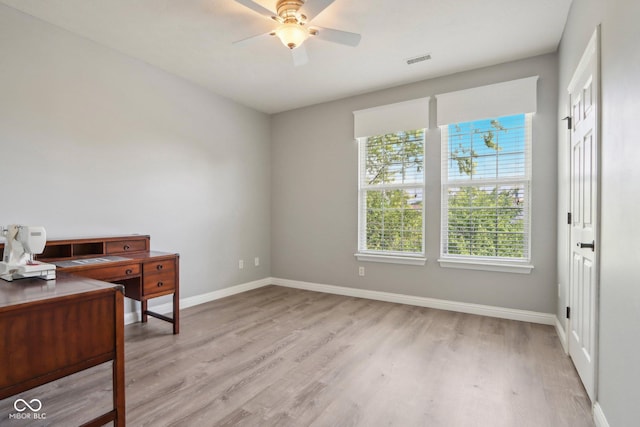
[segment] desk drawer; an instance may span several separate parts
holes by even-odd
[[[144,239],[129,239],[120,241],[106,242],[106,254],[114,254],[132,252],[141,252],[148,251],[147,245],[147,241]]]
[[[171,275],[171,276],[175,274],[175,259],[169,259],[167,260],[148,262],[144,263],[143,267],[143,271],[145,276],[153,274],[160,274]]]
[[[76,274],[94,279],[107,281],[140,276],[141,272],[140,264],[136,263],[134,264],[130,264],[108,267],[90,269],[76,273]]]
[[[156,274],[148,276],[144,276],[143,292],[145,296],[147,296],[156,293],[164,293],[171,292],[175,290],[175,274],[172,273],[168,274]]]
[[[162,260],[145,262],[143,265],[143,292],[145,296],[157,293],[167,293],[175,290],[176,282],[176,259],[166,259]]]

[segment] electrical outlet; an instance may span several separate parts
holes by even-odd
[[[365,276],[365,267],[361,266],[359,268],[359,276]]]
[[[240,262],[238,263],[239,269],[243,269],[244,267],[244,262],[242,259],[238,261]]]
[[[254,266],[257,267],[260,265],[260,261],[259,257],[255,257],[254,260]]]

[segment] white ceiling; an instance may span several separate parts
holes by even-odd
[[[250,44],[235,45],[231,42],[272,30],[276,24],[232,0],[0,0],[5,4],[175,74],[240,103],[268,113],[274,113],[411,82],[556,51],[572,0],[337,0],[314,19],[313,24],[362,34],[361,44],[354,48],[312,38],[305,42],[310,61],[306,66],[294,67],[290,52],[275,38],[260,39]],[[427,53],[431,54],[432,60],[408,66],[405,59]],[[277,0],[254,0],[273,11]]]

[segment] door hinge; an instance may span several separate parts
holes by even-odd
[[[566,309],[566,318],[569,319],[570,319],[570,307],[567,306]]]
[[[570,130],[572,129],[572,117],[570,116],[568,116],[562,119],[563,120],[567,120],[567,129]]]
[[[567,224],[570,225],[572,224],[572,216],[571,212],[568,212],[567,215]]]

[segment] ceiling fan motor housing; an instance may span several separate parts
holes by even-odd
[[[303,24],[306,19],[306,16],[299,14],[298,11],[305,2],[301,0],[279,0],[277,4],[276,8],[278,15],[284,23],[294,23]]]

